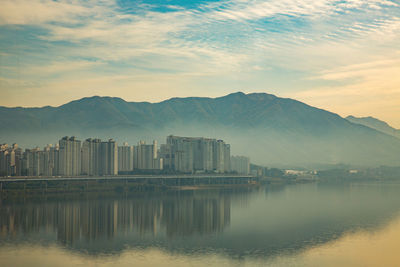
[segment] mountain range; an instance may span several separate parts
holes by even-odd
[[[18,143],[24,147],[41,146],[47,143],[54,142],[64,135],[74,135],[82,139],[89,137],[114,138],[120,143],[127,141],[134,145],[140,139],[148,141],[158,139],[160,143],[164,143],[165,137],[170,134],[186,136],[200,136],[220,138],[231,144],[233,154],[250,155],[252,162],[265,165],[288,166],[309,166],[321,164],[337,164],[342,163],[366,166],[389,165],[400,165],[400,139],[376,127],[358,122],[351,118],[345,119],[334,113],[313,107],[293,99],[281,98],[265,93],[256,93],[246,94],[239,92],[216,98],[194,97],[182,98],[172,98],[158,103],[138,102],[127,102],[120,98],[92,96],[73,101],[58,107],[25,108],[19,107],[14,108],[0,107],[0,143]]]

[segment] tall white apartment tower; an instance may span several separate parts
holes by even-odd
[[[77,176],[81,174],[81,142],[74,137],[70,137],[66,136],[59,140],[59,175],[64,176]]]
[[[133,146],[129,146],[128,143],[124,143],[123,146],[119,146],[118,149],[118,171],[127,172],[132,171],[134,168],[134,148]]]
[[[134,152],[134,167],[136,170],[136,168],[140,170],[159,170],[163,168],[162,158],[161,160],[158,156],[158,152],[157,141],[154,140],[152,145],[146,145],[145,141],[140,141],[136,147],[135,145]]]
[[[101,142],[101,147],[100,168],[101,172],[100,175],[117,175],[118,173],[118,146],[116,142],[112,139],[110,139],[107,141]]]
[[[100,139],[96,139],[88,138],[83,142],[82,149],[82,167],[81,165],[82,170],[82,174],[85,175],[93,176],[100,175],[100,169],[101,163],[100,165],[101,151],[101,143],[102,143]]]

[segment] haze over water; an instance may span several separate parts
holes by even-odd
[[[108,195],[83,194],[78,197],[65,195],[53,196],[45,195],[35,198],[3,199],[0,205],[0,266],[69,266],[74,265],[97,266],[202,266],[206,265],[219,266],[356,266],[399,266],[400,257],[397,252],[400,239],[400,183],[388,183],[364,182],[362,183],[328,184],[321,183],[289,185],[269,185],[251,188],[193,190],[112,194]]]

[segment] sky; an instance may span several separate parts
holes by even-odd
[[[128,101],[142,101],[157,102],[173,97],[200,96],[216,97],[235,92],[264,92],[295,99],[342,115],[373,116],[383,120],[400,129],[400,1],[390,0],[237,0],[227,1],[193,0],[112,1],[98,0],[1,0],[0,17],[0,106],[57,106],[73,100],[92,95],[120,97]]]

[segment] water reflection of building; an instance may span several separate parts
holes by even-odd
[[[184,201],[180,201],[177,199],[165,202],[163,207],[164,215],[162,218],[163,223],[166,227],[166,232],[168,236],[185,235],[190,235],[195,233],[202,234],[217,232],[222,231],[230,223],[230,199],[226,197],[214,198],[193,197]]]
[[[119,233],[137,233],[141,235],[146,234],[164,234],[169,237],[197,234],[205,234],[223,231],[230,221],[230,196],[214,194],[206,195],[195,192],[190,191],[180,194],[167,194],[160,197],[155,196],[151,197],[102,200],[58,201],[47,201],[17,205],[0,205],[0,238],[12,237],[19,233],[25,235],[45,230],[56,234],[59,241],[67,245],[71,245],[78,241],[94,241],[100,239],[109,239],[114,237]]]

